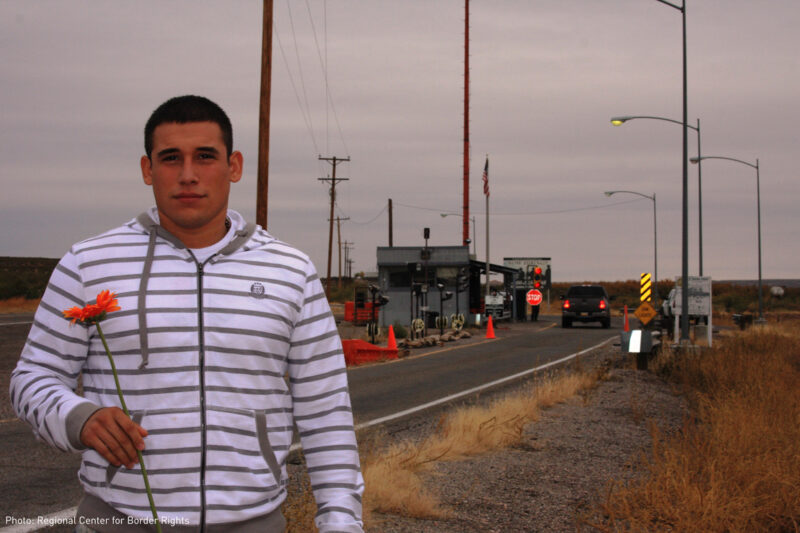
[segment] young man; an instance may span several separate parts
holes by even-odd
[[[60,449],[83,452],[79,477],[86,493],[78,509],[78,521],[98,531],[139,531],[152,526],[152,517],[135,451],[142,450],[160,520],[180,531],[283,531],[285,522],[279,508],[286,496],[286,463],[296,423],[319,509],[316,520],[320,531],[361,532],[361,497],[363,490],[341,343],[321,285],[309,258],[227,208],[230,185],[242,177],[242,154],[233,150],[232,127],[224,111],[205,97],[183,96],[170,99],[153,112],[145,128],[145,154],[140,161],[144,182],[153,188],[156,206],[120,227],[74,245],[57,266],[34,319],[29,338],[11,378],[11,397],[15,410],[43,440]],[[71,326],[60,311],[89,304],[104,289],[117,293],[121,310],[109,314],[102,324],[133,421],[120,408],[111,368],[95,327]],[[73,393],[82,375],[84,397]]]

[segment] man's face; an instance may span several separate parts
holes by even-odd
[[[242,154],[234,151],[228,158],[220,127],[214,122],[195,122],[186,124],[167,123],[156,126],[153,136],[153,149],[149,157],[143,156],[141,160],[142,173],[144,182],[152,187],[162,226],[183,240],[187,246],[196,247],[213,244],[221,235],[211,242],[190,243],[183,237],[199,237],[208,233],[217,234],[224,226],[231,183],[239,181],[242,174]]]

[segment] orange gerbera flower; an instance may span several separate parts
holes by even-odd
[[[95,305],[103,312],[111,312],[116,311],[121,309],[118,304],[116,297],[116,293],[113,293],[108,290],[105,290],[98,294],[96,300],[97,304]]]
[[[107,289],[97,295],[96,304],[90,304],[82,308],[76,306],[63,311],[65,318],[72,319],[73,324],[77,322],[87,325],[94,324],[103,320],[108,312],[116,311],[121,309],[116,298],[116,293],[112,293]]]
[[[121,309],[116,298],[116,293],[105,290],[97,295],[95,304],[89,304],[82,308],[75,306],[62,312],[65,318],[72,319],[72,324],[79,322],[84,325],[94,325],[105,349],[110,364],[122,410],[130,417],[130,414],[124,400],[117,370],[111,353],[100,325],[101,321],[105,319],[107,313]],[[146,470],[143,457],[141,451],[137,450],[137,454],[150,506],[153,516],[157,532],[161,533],[161,527]]]

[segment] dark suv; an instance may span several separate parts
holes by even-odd
[[[576,285],[570,287],[565,296],[562,296],[562,328],[570,328],[573,322],[600,322],[603,328],[610,328],[610,299],[604,287],[599,285]]]

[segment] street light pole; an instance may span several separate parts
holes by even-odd
[[[715,156],[702,156],[690,159],[693,164],[698,164],[705,159],[718,159],[731,161],[746,165],[756,170],[757,194],[757,221],[758,243],[758,322],[762,323],[765,322],[763,314],[763,297],[762,274],[762,255],[761,232],[760,185],[760,176],[759,161],[757,158],[755,165],[745,161],[729,157]]]
[[[698,218],[699,276],[703,276],[703,235],[702,212],[702,165],[698,162]],[[669,118],[657,116],[614,116],[610,120],[613,126],[619,126],[631,120],[638,119],[651,119],[669,122],[683,126],[682,122]],[[697,126],[685,125],[690,129],[696,131],[697,135],[697,156],[701,158],[701,145],[700,122],[699,117],[697,120]]]
[[[699,276],[703,277],[703,248],[702,199],[702,176],[701,169],[702,165],[698,161],[698,233],[699,239],[698,243],[699,249]],[[697,125],[696,129],[697,135],[697,156],[701,158],[701,147],[700,124],[699,118],[697,118]]]
[[[653,202],[654,233],[654,282],[655,288],[654,307],[658,308],[658,285],[657,262],[657,221],[656,214],[657,210],[656,203],[656,192],[651,196],[639,192],[624,190],[618,190],[614,191],[606,191],[604,194],[609,197],[617,193],[627,193],[637,195],[650,200]]]
[[[688,278],[689,274],[688,263],[688,148],[688,117],[687,113],[688,101],[687,76],[686,13],[685,0],[683,0],[680,10],[682,14],[683,58],[683,153],[682,157],[683,173],[682,196],[682,283],[681,344],[687,346],[691,343],[689,333],[689,302],[688,297],[689,289]],[[663,0],[658,0],[673,7],[678,7]]]
[[[682,122],[683,130],[682,177],[682,280],[681,308],[682,310],[680,323],[681,331],[680,344],[688,347],[691,343],[689,335],[688,294],[688,124],[687,113],[688,101],[687,78],[687,51],[686,28],[686,1],[682,0],[681,6],[666,0],[657,0],[657,1],[680,11],[682,15],[682,54],[683,66],[682,70],[683,86],[683,118]]]

